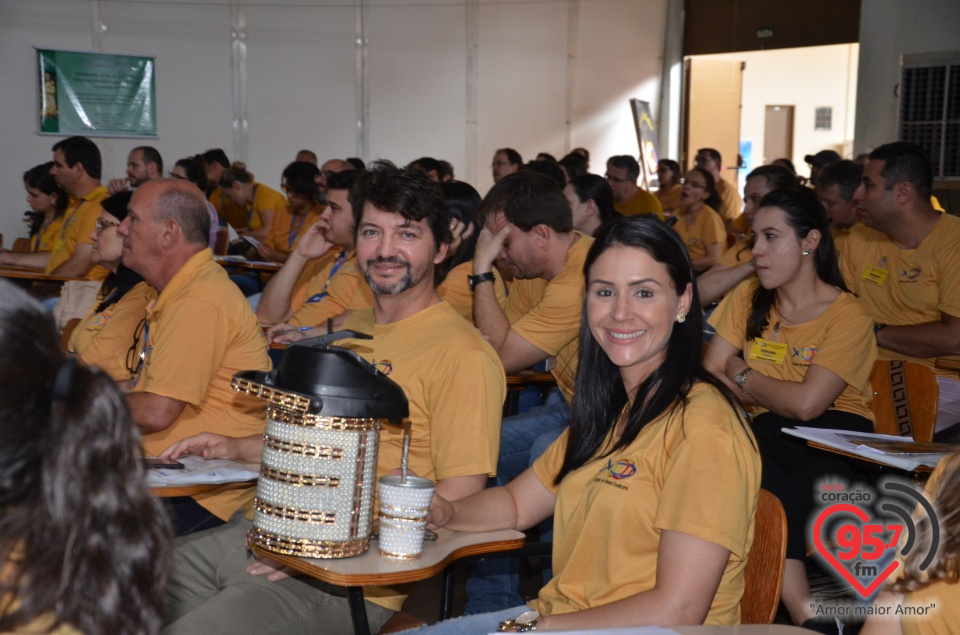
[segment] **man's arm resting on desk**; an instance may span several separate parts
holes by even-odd
[[[921,358],[933,358],[943,356],[960,355],[960,318],[943,313],[940,321],[901,326],[889,325],[876,332],[877,345],[895,352]]]
[[[158,432],[166,429],[174,423],[183,411],[186,404],[182,401],[148,392],[136,392],[127,394],[128,404],[135,423],[145,433]]]
[[[51,273],[64,276],[85,277],[93,265],[93,246],[90,244],[77,244],[73,254],[70,259],[59,266]]]
[[[0,266],[11,266],[26,267],[41,270],[45,269],[50,259],[50,252],[22,253],[4,250],[0,252]]]

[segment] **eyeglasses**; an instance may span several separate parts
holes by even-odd
[[[612,176],[608,174],[605,174],[604,177],[606,180],[615,183],[622,183],[631,182],[631,180],[627,178],[620,178]]]
[[[138,324],[134,333],[134,340],[132,346],[128,349],[126,357],[126,367],[134,381],[134,385],[137,382],[139,373],[144,363],[148,347],[147,345],[149,329],[146,316]]]
[[[108,220],[101,217],[96,220],[95,227],[95,231],[99,233],[111,227],[118,227],[120,223]]]

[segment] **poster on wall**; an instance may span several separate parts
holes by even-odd
[[[640,150],[639,157],[639,162],[641,166],[642,186],[646,189],[650,189],[651,185],[660,185],[656,179],[658,159],[658,146],[653,122],[648,102],[636,99],[630,100]]]
[[[124,137],[156,137],[155,59],[150,57],[44,49],[37,49],[39,80],[39,134]]]

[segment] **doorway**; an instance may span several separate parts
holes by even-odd
[[[767,105],[765,109],[763,159],[763,164],[768,164],[777,159],[782,158],[790,159],[793,155],[794,113],[794,106],[786,105]]]

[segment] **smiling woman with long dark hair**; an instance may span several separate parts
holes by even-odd
[[[759,491],[759,457],[743,413],[731,392],[700,365],[702,320],[690,262],[681,240],[661,221],[635,215],[602,228],[585,261],[586,295],[580,333],[581,352],[570,427],[532,466],[504,487],[495,487],[452,503],[435,495],[428,520],[433,526],[468,531],[514,528],[523,530],[554,514],[553,577],[531,604],[535,612],[524,606],[462,618],[427,628],[425,633],[491,633],[501,620],[507,630],[589,629],[648,625],[739,624],[744,568],[753,537],[753,520]]]

